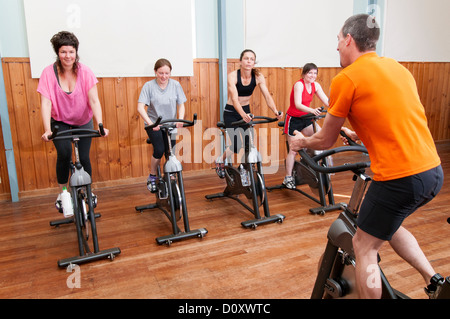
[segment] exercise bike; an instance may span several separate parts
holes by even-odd
[[[51,226],[59,226],[65,224],[75,223],[76,227],[78,240],[79,256],[72,257],[58,260],[58,267],[65,267],[106,258],[108,258],[112,261],[116,255],[120,254],[121,250],[117,247],[100,251],[98,240],[96,221],[101,215],[94,212],[96,205],[96,198],[93,198],[91,190],[92,179],[90,175],[86,172],[81,164],[79,157],[78,144],[79,140],[83,138],[93,138],[105,135],[102,124],[99,124],[100,132],[92,129],[74,129],[58,132],[58,126],[55,126],[49,139],[60,140],[69,138],[72,142],[75,155],[75,162],[71,161],[71,175],[69,180],[69,184],[73,207],[73,212],[74,216],[60,220],[50,222]]]
[[[252,116],[252,120],[246,123],[243,119],[232,123],[232,127],[238,127],[244,125],[248,128],[244,140],[244,161],[240,164],[239,168],[234,167],[229,161],[225,166],[225,177],[227,185],[224,191],[219,193],[206,195],[205,198],[211,200],[215,198],[222,198],[226,197],[235,200],[254,215],[254,219],[241,222],[241,225],[245,228],[249,228],[256,229],[258,225],[277,222],[282,223],[286,217],[282,214],[270,215],[262,165],[261,155],[256,148],[253,142],[253,129],[254,125],[274,122],[278,119],[262,116]],[[252,208],[239,198],[242,193],[251,202]],[[217,122],[217,126],[226,134],[225,122]],[[261,216],[259,209],[262,204],[265,216]]]
[[[152,204],[135,207],[136,211],[143,213],[144,210],[158,208],[163,212],[172,224],[172,234],[155,238],[156,242],[161,245],[164,244],[171,245],[172,242],[196,237],[203,238],[208,232],[206,228],[202,228],[193,230],[190,229],[182,173],[182,164],[174,154],[171,143],[171,138],[172,132],[175,127],[175,123],[179,122],[184,123],[183,127],[193,126],[196,122],[197,114],[194,114],[192,121],[176,119],[170,119],[164,120],[160,117],[151,125],[144,127],[148,131],[159,125],[164,136],[165,152],[164,175],[161,175],[161,170],[159,165],[157,169],[157,181],[156,202]],[[184,227],[184,232],[180,230],[177,223],[183,217]],[[147,139],[147,143],[151,143],[150,139]]]
[[[365,168],[370,167],[370,162],[361,162],[329,167],[320,166],[317,163],[320,159],[333,154],[345,152],[356,152],[367,153],[367,148],[356,143],[346,136],[344,132],[340,133],[346,137],[349,142],[350,146],[345,146],[325,151],[312,157],[302,149],[299,153],[307,164],[315,170],[322,173],[336,173],[346,171],[352,171],[354,174],[353,179],[355,182],[351,197],[348,204],[341,204],[342,211],[338,217],[333,223],[330,228],[327,235],[328,240],[325,251],[320,262],[318,272],[313,290],[311,295],[311,299],[319,299],[358,298],[359,296],[355,288],[355,269],[356,261],[353,249],[352,239],[356,231],[357,226],[356,221],[359,209],[367,187],[371,180],[371,177],[365,173]],[[393,288],[380,268],[380,273],[383,299],[409,299],[409,297],[401,292]],[[450,298],[450,277],[447,277],[442,288],[438,298]],[[380,255],[377,260],[380,261]]]
[[[325,213],[332,211],[339,210],[342,204],[335,204],[333,190],[329,174],[318,172],[315,171],[308,166],[302,158],[299,160],[295,160],[292,172],[296,188],[292,189],[287,188],[284,184],[266,187],[269,192],[276,189],[286,189],[300,193],[320,205],[319,207],[309,209],[310,213],[314,214],[325,215]],[[322,118],[327,114],[322,109],[322,114],[318,115],[311,114],[307,114],[300,117],[302,119],[311,119],[313,127],[314,133],[316,133],[316,121]],[[326,167],[331,163],[328,157],[324,157],[317,161],[318,165]],[[308,185],[311,191],[316,197],[315,197],[296,186]],[[318,154],[322,151],[316,151],[311,149],[307,149],[308,155],[313,156]],[[283,131],[285,122],[281,121],[277,124]],[[289,153],[289,142],[286,141],[287,152]]]

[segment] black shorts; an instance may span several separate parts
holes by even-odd
[[[290,136],[294,136],[294,132],[296,129],[299,133],[300,132],[305,128],[314,123],[312,119],[302,119],[297,117],[293,117],[287,114],[286,115],[284,130],[284,133]]]
[[[372,181],[366,194],[357,219],[357,224],[360,229],[369,234],[380,239],[389,241],[401,225],[403,220],[419,208],[433,199],[439,192],[443,184],[443,171],[440,165],[433,169],[411,176],[393,180],[380,182]]]

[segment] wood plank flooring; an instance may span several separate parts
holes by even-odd
[[[54,228],[49,226],[49,221],[61,218],[53,206],[55,195],[24,199],[18,203],[0,202],[0,299],[43,298],[123,298],[174,299],[183,298],[198,299],[227,298],[300,299],[309,299],[314,283],[319,259],[325,247],[327,230],[339,212],[331,212],[323,216],[311,215],[307,209],[319,206],[309,199],[295,192],[284,190],[275,190],[268,193],[271,214],[285,214],[285,223],[260,226],[256,230],[244,229],[240,223],[253,217],[241,205],[230,199],[205,200],[205,195],[222,191],[225,185],[212,170],[194,174],[185,174],[186,195],[191,229],[206,227],[209,232],[204,239],[194,239],[173,243],[170,247],[157,245],[154,238],[171,233],[170,223],[158,209],[137,214],[133,207],[153,202],[155,197],[146,190],[145,181],[135,185],[96,189],[99,200],[97,212],[103,214],[97,223],[101,249],[120,247],[121,253],[113,261],[103,260],[82,264],[79,270],[80,288],[68,288],[73,273],[57,267],[57,260],[77,255],[76,233],[73,224]],[[415,235],[436,271],[446,276],[450,276],[450,225],[446,222],[450,215],[450,183],[448,177],[440,194],[430,203],[407,219],[404,225]],[[414,269],[403,261],[385,244],[381,251],[381,266],[393,286],[414,298],[425,298],[422,278]],[[339,173],[332,177],[336,202],[347,202],[353,186],[350,173]],[[450,176],[450,142],[438,145],[446,176]],[[277,174],[265,175],[268,186],[281,183],[284,174],[282,166]]]

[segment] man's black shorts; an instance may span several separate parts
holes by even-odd
[[[394,234],[402,224],[403,220],[420,207],[432,200],[439,192],[443,184],[443,171],[441,165],[433,169],[411,176],[393,180],[380,182],[372,181],[366,194],[359,213],[357,224],[363,231],[373,236],[383,240],[390,240]]]

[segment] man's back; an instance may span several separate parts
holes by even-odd
[[[371,158],[374,179],[379,181],[395,179],[419,173],[435,167],[441,163],[437,154],[433,139],[427,125],[427,121],[424,109],[419,97],[414,79],[408,70],[392,59],[379,57],[374,51],[363,55],[337,75],[331,85],[329,114],[340,117],[348,117],[350,122],[358,136],[367,148]]]

